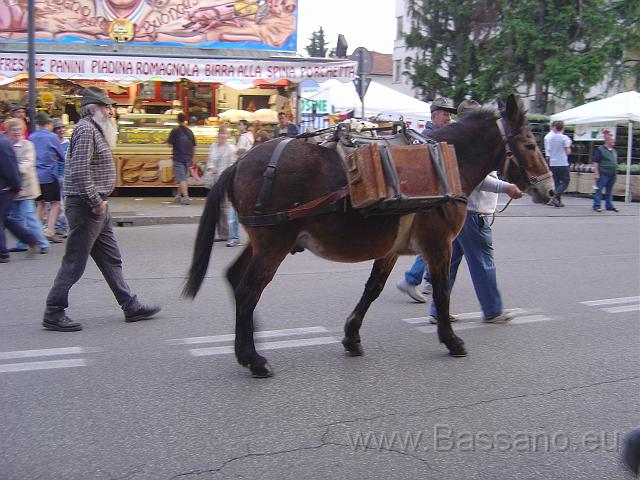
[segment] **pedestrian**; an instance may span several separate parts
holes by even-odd
[[[21,179],[21,189],[14,198],[9,217],[26,229],[35,236],[40,253],[45,255],[48,251],[49,243],[45,237],[41,223],[36,213],[35,199],[41,195],[40,187],[36,171],[36,156],[34,144],[28,140],[24,139],[24,123],[22,119],[12,118],[6,122],[7,138],[12,144],[16,158]],[[9,252],[23,252],[28,250],[28,243],[18,240],[13,248],[9,248]]]
[[[182,103],[180,100],[176,99],[172,101],[172,108],[165,111],[166,116],[167,115],[177,115],[181,113],[184,113],[182,107]]]
[[[432,293],[432,287],[429,280],[429,275],[428,268],[422,256],[418,254],[409,270],[405,272],[404,277],[396,283],[396,287],[401,291],[405,293],[416,302],[423,303],[427,301],[424,295]],[[442,97],[436,97],[430,105],[431,120],[427,122],[422,133],[423,136],[429,136],[431,132],[450,124],[452,113],[458,112],[451,101]],[[418,288],[424,278],[424,285],[421,292]]]
[[[146,110],[143,108],[143,104],[141,99],[136,99],[134,102],[132,106],[127,107],[127,113],[140,114],[145,114]]]
[[[211,184],[215,183],[223,171],[234,163],[237,157],[236,146],[229,142],[229,133],[227,125],[223,123],[218,130],[217,142],[210,145],[207,167],[207,175],[212,178]],[[218,224],[216,230],[219,236],[216,240],[227,240],[229,246],[234,246],[234,240],[230,231],[229,210],[232,208],[227,199],[224,204],[227,211],[226,220],[221,220]],[[237,229],[237,219],[236,224],[235,241],[239,242],[239,237]]]
[[[66,127],[62,120],[58,118],[53,118],[53,132],[58,137],[63,154],[66,158],[66,154],[69,144],[69,139],[65,137]],[[67,238],[68,234],[68,223],[66,219],[64,208],[64,199],[61,195],[59,214],[54,227],[56,235],[63,238]],[[57,171],[60,190],[62,191],[63,187],[65,166],[65,162],[57,162]]]
[[[175,178],[178,183],[178,194],[174,200],[182,205],[190,205],[187,180],[189,169],[193,162],[194,151],[196,144],[195,138],[191,130],[187,125],[186,118],[184,113],[177,113],[178,126],[171,130],[169,137],[167,142],[172,146],[173,170]]]
[[[553,125],[553,134],[548,139],[549,165],[553,176],[555,187],[555,195],[549,200],[548,205],[556,207],[564,207],[561,196],[568,186],[570,177],[568,157],[571,152],[571,139],[564,134],[564,123],[561,121],[555,121]]]
[[[45,236],[51,243],[61,243],[62,239],[55,235],[55,224],[60,208],[60,202],[61,196],[57,170],[58,162],[64,162],[64,156],[59,139],[51,130],[52,122],[48,114],[43,111],[38,111],[35,117],[35,121],[38,128],[30,135],[29,140],[34,144],[36,152],[36,168],[40,184],[41,194],[36,200],[38,216],[45,225]],[[50,211],[46,216],[46,203],[50,203]]]
[[[274,130],[273,138],[284,137],[295,137],[299,134],[299,130],[297,126],[293,123],[288,121],[285,113],[281,111],[278,115],[278,123]]]
[[[450,276],[449,291],[453,289],[458,269],[463,256],[466,260],[474,288],[483,313],[484,321],[490,323],[507,323],[516,316],[515,312],[504,310],[500,292],[497,285],[496,267],[494,261],[491,222],[492,217],[497,205],[498,193],[505,193],[512,199],[522,198],[523,194],[516,185],[498,179],[496,172],[491,172],[474,190],[468,198],[467,215],[462,228],[453,243]],[[435,306],[432,302],[430,322],[435,325],[437,321]],[[450,320],[455,321],[455,317],[451,315]]]
[[[21,181],[16,158],[11,142],[4,135],[0,134],[0,263],[8,263],[10,260],[9,252],[6,247],[5,228],[9,230],[12,234],[29,245],[32,252],[37,248],[37,241],[33,234],[9,217],[9,212],[12,206],[13,197],[21,190]]]
[[[550,128],[549,132],[545,135],[543,140],[544,144],[544,153],[548,164],[549,162],[549,154],[550,150],[549,141],[551,137],[555,134],[554,129],[557,121],[553,121],[550,126]]]
[[[127,323],[151,318],[161,310],[159,306],[142,304],[131,290],[123,276],[121,254],[112,227],[112,220],[108,205],[107,198],[115,188],[116,172],[112,151],[116,144],[117,128],[113,120],[113,106],[116,102],[109,98],[105,91],[97,87],[86,87],[83,92],[81,100],[80,120],[73,130],[67,158],[64,188],[67,216],[70,228],[62,263],[46,300],[46,307],[42,325],[47,329],[65,332],[82,330],[82,325],[70,319],[66,313],[70,289],[83,275],[89,255],[94,260],[123,311]]]
[[[617,153],[614,147],[615,143],[615,136],[608,130],[604,130],[604,144],[598,147],[595,152],[593,157],[594,173],[596,184],[593,206],[593,210],[597,212],[602,212],[601,203],[603,195],[603,190],[605,191],[604,196],[606,210],[616,212],[620,211],[613,205],[612,199],[613,195],[613,188],[616,180],[617,166]]]
[[[243,119],[239,121],[237,126],[239,134],[236,146],[236,158],[240,157],[253,147],[255,140],[253,134],[250,130],[250,123],[246,120]],[[227,247],[234,247],[240,245],[239,227],[238,222],[237,213],[233,206],[229,204],[228,213],[229,239],[226,244]]]
[[[10,118],[16,118],[21,119],[24,123],[24,130],[23,134],[25,139],[29,137],[29,127],[28,129],[29,122],[29,118],[27,115],[27,111],[26,107],[18,103],[16,104],[12,104],[10,110]]]

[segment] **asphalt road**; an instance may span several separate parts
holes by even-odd
[[[640,223],[638,215],[502,217],[494,227],[499,282],[507,308],[521,308],[520,317],[509,326],[482,325],[467,269],[463,265],[452,299],[453,311],[463,317],[455,327],[471,352],[464,360],[449,357],[426,319],[426,306],[413,303],[392,285],[413,260],[404,256],[396,266],[388,285],[367,316],[362,332],[365,357],[346,358],[339,343],[343,322],[361,294],[371,263],[337,265],[304,253],[287,258],[258,307],[262,347],[277,375],[267,380],[252,379],[230,354],[233,306],[221,273],[239,251],[216,243],[211,268],[200,295],[193,302],[180,299],[179,292],[189,261],[196,225],[164,225],[118,229],[127,279],[144,301],[162,303],[163,309],[157,320],[128,325],[93,264],[72,291],[69,315],[85,324],[82,333],[45,332],[40,327],[44,299],[60,262],[63,247],[55,244],[49,254],[30,258],[17,255],[0,269],[0,409],[0,479],[304,479],[353,478],[398,479],[630,479],[618,461],[623,434],[639,424],[640,362]]]

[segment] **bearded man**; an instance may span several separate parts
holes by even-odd
[[[126,323],[150,318],[160,311],[160,307],[141,304],[124,279],[122,271],[122,261],[117,241],[112,229],[112,221],[108,206],[107,197],[115,188],[116,170],[111,150],[116,144],[117,130],[113,118],[113,106],[116,102],[109,98],[105,91],[97,87],[86,87],[83,93],[80,114],[82,118],[74,128],[66,158],[64,189],[66,214],[69,225],[69,234],[62,263],[47,298],[43,324],[46,329],[66,332],[82,330],[82,325],[71,320],[66,314],[69,290],[83,275],[89,255],[93,258],[123,311]]]

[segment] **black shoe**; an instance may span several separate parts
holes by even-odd
[[[47,254],[48,252],[48,248],[44,247],[40,249],[40,254]]]
[[[607,211],[610,211],[619,212],[619,209],[615,207],[611,207],[613,208],[607,208]]]
[[[7,250],[10,252],[26,252],[27,250],[27,248],[21,247],[14,247]]]
[[[82,325],[79,323],[73,321],[65,315],[64,315],[56,319],[52,319],[44,318],[42,324],[45,329],[63,332],[67,332],[78,331],[82,330]]]
[[[157,305],[142,305],[134,311],[129,312],[125,312],[125,322],[134,322],[142,320],[150,319],[161,310],[161,307]]]
[[[596,208],[593,208],[593,211],[598,212],[602,212],[602,208],[598,208],[600,207]]]

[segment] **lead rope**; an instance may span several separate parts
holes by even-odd
[[[493,214],[492,215],[492,219],[490,225],[492,227],[495,221],[497,212],[499,214],[500,214],[504,212],[510,204],[512,202],[513,198],[510,198],[503,208],[494,210]]]

